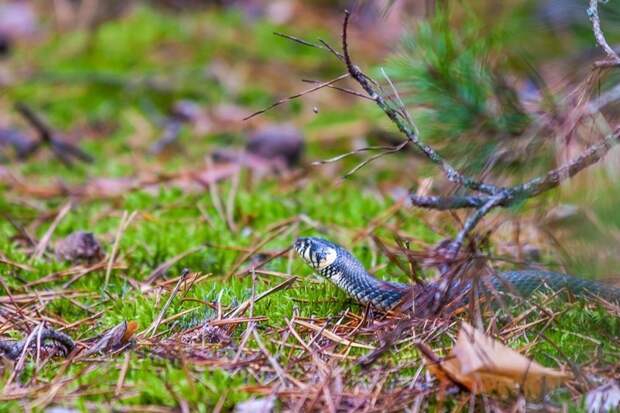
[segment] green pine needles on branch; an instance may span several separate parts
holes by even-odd
[[[510,139],[521,135],[531,122],[530,118],[520,103],[516,89],[508,81],[510,61],[515,59],[501,47],[508,34],[494,28],[484,28],[474,16],[467,16],[467,24],[453,25],[447,12],[439,10],[433,18],[419,23],[415,32],[404,39],[401,52],[389,63],[388,71],[406,105],[414,109],[417,122],[427,141],[441,147],[442,153],[453,159],[461,159],[471,172],[480,171],[488,158]],[[455,140],[462,144],[454,146]]]

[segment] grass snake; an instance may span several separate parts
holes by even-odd
[[[406,293],[411,290],[411,286],[405,284],[383,281],[368,273],[364,267],[351,253],[341,246],[324,239],[314,237],[298,238],[295,242],[294,247],[299,256],[319,275],[329,280],[359,303],[364,304],[371,304],[379,309],[386,310],[394,309],[402,302]],[[597,296],[612,302],[620,303],[620,288],[589,280],[579,278],[560,273],[537,270],[520,270],[503,272],[488,278],[485,285],[491,284],[497,291],[504,292],[511,289],[526,297],[541,289],[547,289],[552,292],[565,290],[578,297],[588,297]],[[469,289],[469,283],[464,286]]]

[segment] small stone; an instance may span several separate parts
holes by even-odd
[[[275,409],[275,405],[276,397],[272,395],[266,397],[260,398],[252,398],[245,401],[237,404],[234,411],[236,413],[248,413],[252,412],[271,413]]]
[[[78,261],[91,262],[99,260],[104,256],[102,249],[99,243],[92,232],[76,231],[57,243],[55,250],[55,253],[57,260],[61,261],[80,262]]]
[[[283,124],[271,125],[258,130],[250,135],[246,147],[247,152],[267,160],[278,161],[282,161],[289,167],[296,165],[300,161],[304,147],[304,139],[301,131],[291,125]]]

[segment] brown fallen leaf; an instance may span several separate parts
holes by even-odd
[[[504,397],[521,393],[532,399],[538,399],[561,384],[570,377],[568,373],[544,367],[502,344],[498,341],[473,328],[470,324],[463,322],[456,342],[449,357],[445,359],[438,364],[425,354],[425,358],[429,361],[429,370],[443,382],[449,381],[466,388],[473,393],[494,393]]]
[[[84,356],[89,356],[98,353],[105,353],[115,351],[120,349],[129,343],[129,342],[137,330],[138,326],[137,322],[133,321],[124,321],[121,323],[99,336],[97,341],[85,351]]]

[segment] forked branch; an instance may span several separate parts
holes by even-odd
[[[568,163],[541,176],[521,184],[506,188],[476,180],[462,174],[453,167],[430,146],[421,141],[416,128],[404,107],[397,108],[385,98],[379,87],[353,63],[349,50],[348,29],[350,13],[345,11],[342,34],[342,53],[349,74],[414,146],[418,148],[426,157],[439,166],[450,181],[461,185],[467,189],[487,194],[480,196],[438,197],[411,195],[411,202],[418,207],[446,210],[465,208],[472,208],[476,209],[467,219],[451,245],[450,252],[453,258],[457,255],[467,236],[483,218],[487,214],[496,207],[507,207],[513,204],[538,195],[556,187],[562,182],[603,158],[612,147],[617,144],[620,137],[620,127],[602,141],[592,145],[579,156]],[[610,61],[620,63],[620,59],[607,43],[601,30],[598,15],[597,0],[591,0],[589,12],[597,41],[607,54]]]

